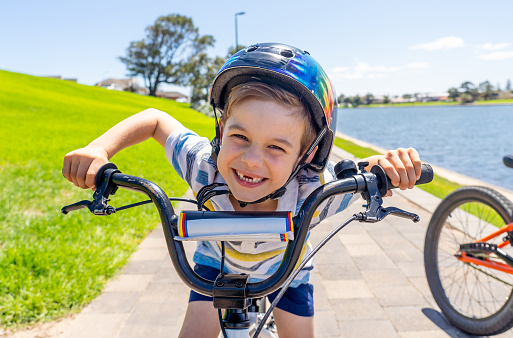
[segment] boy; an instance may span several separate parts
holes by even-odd
[[[245,211],[297,211],[307,196],[322,183],[335,179],[333,164],[327,162],[333,143],[333,131],[329,129],[335,98],[332,86],[324,71],[309,54],[293,47],[279,44],[258,44],[236,53],[220,70],[211,88],[210,100],[215,112],[218,108],[222,115],[216,125],[216,136],[211,143],[186,129],[177,121],[167,114],[154,109],[148,109],[121,122],[84,148],[73,151],[65,156],[63,171],[65,177],[79,187],[94,188],[94,176],[98,169],[120,150],[152,137],[165,147],[166,156],[177,172],[191,187],[196,194],[203,187],[216,183],[226,184],[230,194],[215,196],[209,201],[211,209]],[[309,273],[313,266],[310,262],[299,274],[273,312],[280,337],[313,337],[313,286],[308,283]],[[284,248],[283,244],[271,242],[226,242],[225,272],[250,274],[252,281],[265,279],[277,269]],[[420,173],[420,161],[417,152],[412,148],[392,150],[385,155],[368,158],[369,167],[378,163],[385,169],[393,184],[403,189],[412,188]],[[180,337],[216,337],[219,333],[219,322],[210,298],[191,291],[190,300]],[[213,281],[219,272],[220,260],[219,244],[215,242],[199,242],[194,257],[196,273]],[[355,198],[351,196],[339,196],[326,203],[312,222],[312,227],[326,217],[342,210]],[[307,244],[304,249],[306,255],[312,249]],[[272,302],[277,292],[268,296]]]

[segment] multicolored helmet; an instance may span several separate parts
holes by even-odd
[[[318,134],[309,151],[318,146],[318,150],[309,166],[316,171],[324,170],[333,145],[334,131],[336,127],[336,97],[333,85],[324,70],[307,52],[288,45],[275,43],[262,43],[250,46],[236,53],[225,63],[216,76],[210,89],[209,100],[212,107],[224,110],[230,91],[237,85],[248,82],[259,81],[275,84],[296,95],[309,108],[313,122],[317,125]]]

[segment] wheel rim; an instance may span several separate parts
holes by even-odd
[[[452,307],[461,314],[470,318],[483,319],[490,317],[500,311],[511,297],[513,286],[513,275],[475,264],[462,262],[456,257],[460,244],[473,242],[497,230],[500,225],[505,225],[504,219],[494,210],[481,202],[463,202],[444,218],[445,222],[439,234],[437,253],[437,262],[440,282],[446,297]],[[503,236],[492,239],[489,243],[500,244]],[[511,245],[503,248],[509,255],[513,256],[513,251]],[[492,259],[497,257],[491,253]]]

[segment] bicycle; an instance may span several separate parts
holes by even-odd
[[[254,338],[259,336],[266,325],[268,334],[272,334],[273,325],[270,314],[297,274],[314,255],[336,234],[348,224],[356,220],[371,223],[379,222],[389,215],[393,215],[410,219],[417,223],[420,219],[418,215],[393,207],[383,207],[383,196],[393,187],[382,168],[376,165],[368,172],[363,169],[369,164],[364,162],[359,163],[360,174],[353,161],[345,160],[334,166],[338,180],[330,182],[318,188],[306,199],[296,216],[292,217],[291,213],[275,212],[238,212],[208,211],[202,204],[196,201],[179,198],[168,198],[164,191],[154,183],[142,178],[122,174],[112,162],[105,165],[97,172],[95,184],[97,188],[93,195],[93,201],[85,200],[63,207],[61,211],[65,214],[71,211],[86,208],[95,215],[109,215],[132,207],[154,202],[159,213],[170,257],[179,276],[188,287],[199,293],[213,297],[213,304],[218,310],[223,337],[247,337],[252,333]],[[275,273],[268,278],[258,282],[249,282],[249,275],[223,273],[223,259],[219,274],[215,281],[206,280],[196,274],[190,266],[185,255],[181,234],[184,219],[199,219],[203,222],[239,219],[244,222],[248,222],[256,217],[273,217],[286,223],[293,235],[288,239],[282,262]],[[339,226],[322,241],[302,262],[298,263],[314,213],[322,203],[333,196],[347,193],[361,193],[366,202],[365,210],[351,217]],[[119,188],[128,189],[141,192],[149,196],[150,200],[116,208],[108,205],[110,195],[114,195]],[[281,288],[279,294],[264,314],[249,313],[248,308],[254,311],[258,310],[252,305],[258,300]],[[182,211],[180,219],[175,213],[170,201],[183,201],[198,204],[198,211]],[[422,164],[421,176],[417,184],[429,183],[433,177],[433,172],[429,164]]]
[[[442,312],[453,325],[465,332],[477,335],[493,335],[502,333],[513,327],[513,203],[494,189],[480,186],[468,186],[456,190],[443,199],[432,216],[426,234],[424,250],[425,271],[430,289],[435,300]],[[505,156],[503,161],[506,166],[513,168],[513,156]]]

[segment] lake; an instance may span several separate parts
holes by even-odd
[[[415,147],[424,161],[513,191],[513,169],[505,167],[502,161],[504,155],[513,154],[513,105],[493,105],[491,106],[442,106],[369,108],[345,109],[338,109],[337,130],[345,134],[387,149],[395,149],[399,147]]]

